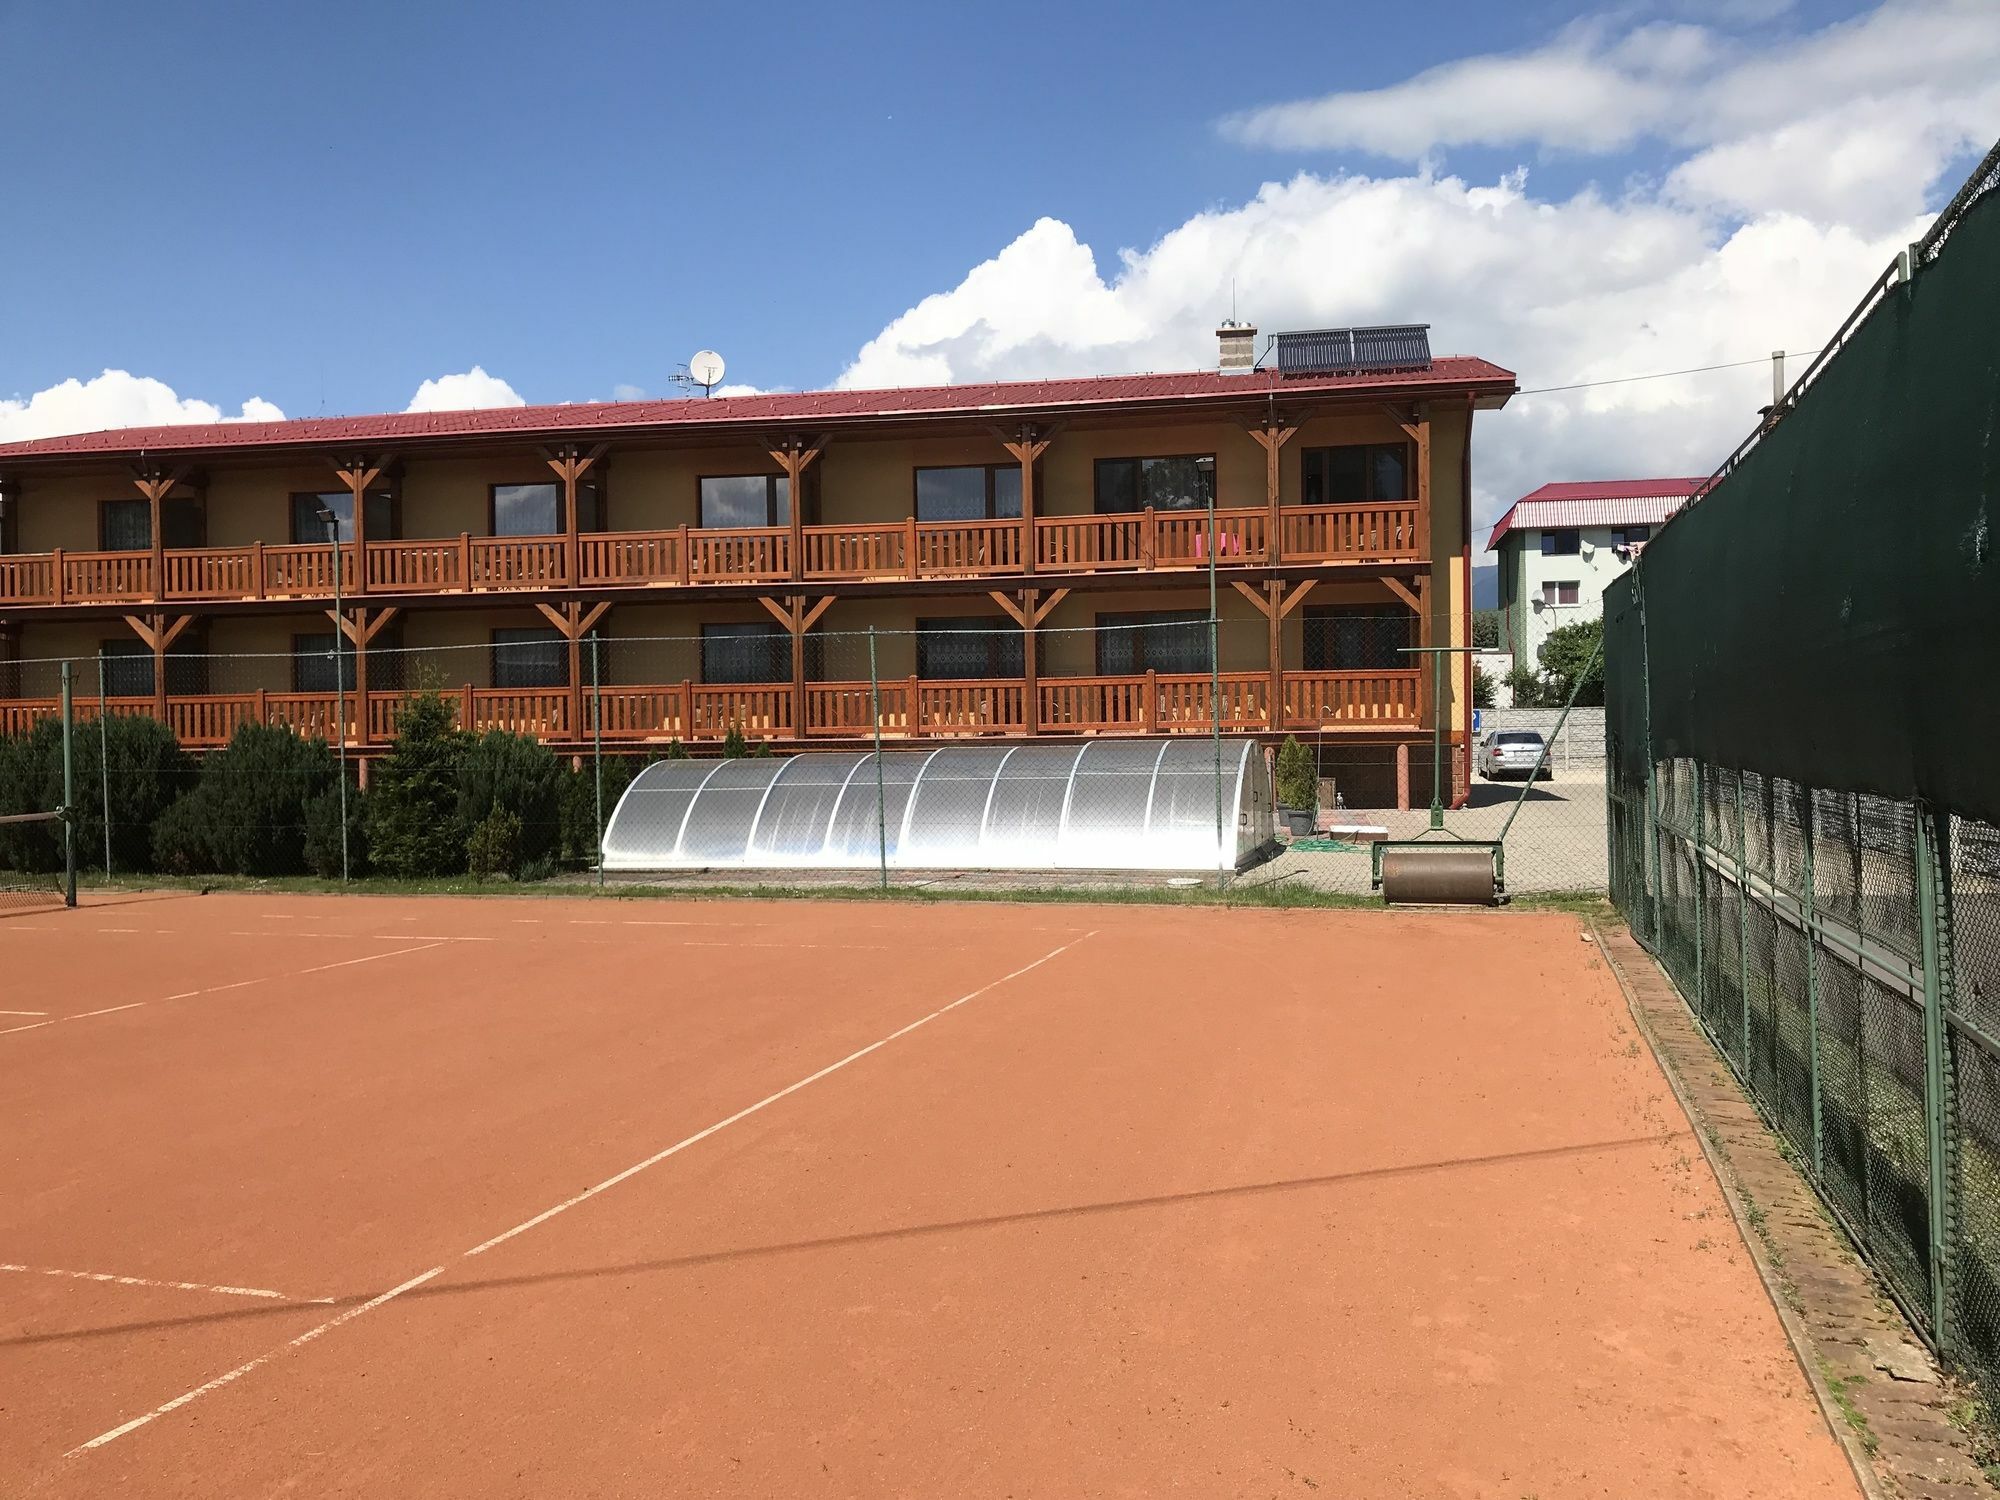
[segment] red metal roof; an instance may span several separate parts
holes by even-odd
[[[1516,501],[1497,522],[1488,540],[1487,550],[1497,550],[1502,539],[1511,529],[1659,524],[1677,511],[1706,479],[1681,477],[1602,481],[1548,483]]]
[[[472,438],[494,434],[546,439],[651,429],[781,425],[955,414],[997,416],[1015,412],[1128,407],[1278,394],[1286,398],[1364,390],[1472,389],[1504,400],[1516,387],[1513,373],[1480,358],[1445,356],[1426,369],[1285,378],[1270,370],[1228,376],[1212,371],[1098,377],[858,391],[821,391],[713,398],[538,406],[119,429],[0,444],[0,459],[326,446]]]

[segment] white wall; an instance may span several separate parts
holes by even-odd
[[[1521,660],[1532,668],[1539,668],[1539,648],[1554,629],[1601,616],[1605,588],[1630,567],[1629,558],[1615,550],[1613,527],[1580,527],[1581,549],[1580,554],[1543,556],[1540,530],[1528,529],[1522,532],[1520,610],[1524,638]],[[1537,606],[1546,582],[1577,582],[1577,604]]]

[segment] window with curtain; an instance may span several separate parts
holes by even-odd
[[[972,617],[921,618],[917,622],[917,676],[926,680],[1012,679],[1022,677],[1025,671],[1024,639],[1020,627],[999,617]]]
[[[939,522],[1017,519],[1021,516],[1021,471],[1017,464],[919,468],[915,470],[916,510],[918,521]]]
[[[1379,606],[1307,606],[1303,623],[1303,662],[1307,671],[1378,671],[1414,669],[1422,663],[1405,649],[1416,645],[1416,618],[1411,612],[1386,604]]]
[[[1156,510],[1206,509],[1215,494],[1213,454],[1169,457],[1098,459],[1094,467],[1094,507],[1099,514],[1141,511],[1150,507]]]
[[[123,639],[100,642],[105,695],[109,697],[150,697],[154,692],[154,661],[150,648],[135,640]]]
[[[293,492],[290,497],[290,540],[295,544],[327,543],[327,524],[320,519],[320,511],[331,511],[335,516],[339,542],[346,543],[354,539],[352,492],[342,490],[335,492]],[[387,492],[371,491],[365,497],[365,517],[367,534],[370,540],[389,540],[395,536],[392,497]]]
[[[1302,499],[1305,504],[1396,502],[1409,499],[1409,450],[1405,443],[1344,445],[1307,449],[1302,451]]]
[[[492,536],[545,536],[565,532],[562,485],[549,483],[497,484],[489,487]]]
[[[569,685],[567,643],[560,632],[550,627],[497,629],[492,632],[493,680],[494,687],[514,690],[564,687]]]
[[[789,525],[789,479],[783,475],[704,476],[699,482],[699,524],[705,528],[749,528]]]
[[[710,624],[701,627],[701,681],[711,684],[764,684],[787,683],[792,680],[791,637],[783,627],[773,623]]]
[[[296,633],[292,638],[292,690],[301,693],[335,693],[335,632]],[[342,689],[352,693],[356,688],[355,655],[350,645],[339,657],[339,672]]]
[[[1204,610],[1120,613],[1101,613],[1096,616],[1096,666],[1098,675],[1113,676],[1139,675],[1149,671],[1178,675],[1211,671],[1209,616]]]
[[[1544,605],[1576,605],[1579,601],[1579,584],[1575,581],[1545,581],[1542,585],[1542,597]]]

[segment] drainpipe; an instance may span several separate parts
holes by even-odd
[[[1466,426],[1461,448],[1462,553],[1464,588],[1462,607],[1462,643],[1469,648],[1472,644],[1473,606],[1472,594],[1473,588],[1470,483],[1471,475],[1470,444],[1475,406],[1473,395],[1467,394]],[[1463,716],[1464,762],[1466,769],[1465,793],[1454,780],[1454,807],[1462,806],[1469,798],[1473,749],[1471,700],[1473,687],[1474,659],[1469,651],[1461,657],[1463,686],[1462,710]]]

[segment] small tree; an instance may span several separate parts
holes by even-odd
[[[1603,635],[1602,619],[1581,620],[1552,631],[1540,647],[1539,658],[1549,680],[1549,701],[1552,706],[1569,703],[1573,689],[1578,706],[1601,706],[1604,701],[1603,672],[1600,651]]]
[[[467,831],[479,828],[497,809],[512,813],[518,825],[514,840],[519,862],[551,860],[561,844],[564,777],[570,775],[550,750],[532,738],[503,731],[490,731],[469,742],[459,762],[458,820]],[[506,873],[519,874],[517,864],[508,864]]]
[[[104,801],[108,781],[112,829],[112,857],[119,870],[129,872],[152,869],[152,838],[155,821],[195,782],[196,764],[165,725],[145,716],[113,716],[100,726],[94,722],[76,724],[73,742],[77,815],[75,842],[80,866],[88,868],[102,866],[104,849]],[[61,721],[48,718],[24,736],[0,740],[0,814],[56,810],[63,798]],[[0,827],[0,868],[47,871],[61,867],[61,832],[35,826],[11,831]]]
[[[306,804],[304,855],[308,871],[323,878],[337,878],[343,874],[339,788],[335,786],[323,792]],[[350,787],[346,798],[348,816],[346,866],[347,873],[357,876],[366,873],[369,866],[366,797],[358,788]]]
[[[1531,668],[1523,664],[1516,664],[1506,675],[1503,680],[1509,691],[1514,707],[1528,708],[1543,706],[1545,686],[1540,676]]]
[[[691,759],[690,755],[678,737],[670,740],[662,758],[671,761],[681,761]]]
[[[377,766],[367,801],[367,826],[371,860],[378,871],[395,877],[422,877],[455,873],[465,867],[467,830],[458,818],[458,771],[468,737],[454,727],[454,707],[436,692],[407,696],[396,711],[396,738],[389,754]]]
[[[203,765],[197,799],[210,824],[208,835],[217,865],[222,870],[254,876],[292,875],[305,872],[306,805],[336,787],[338,761],[323,738],[304,739],[288,728],[245,723],[238,726],[228,745],[211,755]]]
[[[1500,634],[1501,620],[1500,611],[1493,609],[1476,610],[1473,616],[1471,644],[1478,650],[1495,651],[1500,650]]]
[[[1293,736],[1288,736],[1281,746],[1277,759],[1276,792],[1280,806],[1309,809],[1318,807],[1318,774],[1317,759],[1312,749]]]
[[[469,871],[475,878],[483,881],[498,875],[516,873],[522,864],[521,840],[523,827],[521,819],[505,807],[496,805],[472,829],[468,838],[466,854]]]
[[[1487,709],[1494,707],[1496,685],[1493,677],[1484,667],[1475,666],[1473,676],[1472,701],[1474,708]]]
[[[747,742],[739,724],[732,721],[728,727],[722,747],[722,756],[729,759],[742,758],[747,754]]]

